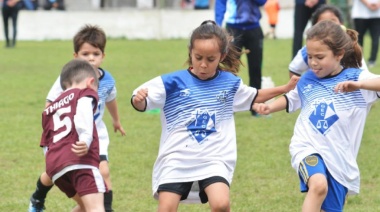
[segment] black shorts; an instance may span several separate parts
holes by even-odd
[[[172,183],[162,184],[158,186],[157,193],[161,191],[165,191],[175,193],[181,195],[181,200],[185,200],[188,196],[192,186],[193,182],[182,182],[178,183]],[[225,178],[218,176],[215,176],[201,180],[198,181],[199,189],[199,196],[203,204],[208,202],[208,198],[204,190],[206,187],[214,183],[220,182],[224,183],[228,186],[230,186],[228,182]]]

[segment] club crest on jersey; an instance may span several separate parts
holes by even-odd
[[[220,91],[220,92],[216,97],[219,102],[225,103],[228,97],[228,91],[224,90],[226,91]]]
[[[310,114],[309,119],[314,127],[322,134],[324,135],[328,130],[339,118],[336,114],[333,102],[328,103],[323,99],[321,100],[316,100],[313,105],[314,105],[314,109],[312,113]]]
[[[211,113],[206,109],[198,109],[191,115],[193,115],[192,120],[187,127],[192,136],[196,139],[198,143],[201,143],[205,138],[211,134],[211,133],[216,132],[215,125],[215,113]]]

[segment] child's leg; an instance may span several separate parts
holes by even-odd
[[[110,142],[108,134],[107,129],[105,126],[104,122],[101,122],[97,127],[99,139],[99,149],[100,159],[99,170],[102,176],[107,187],[107,192],[104,193],[104,205],[106,212],[112,212],[112,206],[113,198],[112,185],[110,176],[110,172],[108,160],[108,147]]]
[[[158,189],[157,189],[159,205],[158,206],[158,212],[176,212],[180,201],[183,200],[187,199],[188,196],[192,186],[193,182],[181,182],[177,183],[171,183],[163,184],[159,185]]]
[[[178,208],[181,197],[181,195],[172,192],[166,191],[160,191],[159,194],[159,199],[158,212],[176,212]]]
[[[222,182],[218,182],[210,185],[205,188],[205,192],[207,195],[210,207],[212,212],[228,212],[230,211],[229,190],[229,186]]]
[[[40,210],[44,208],[44,204],[47,194],[53,186],[54,185],[51,180],[49,176],[48,176],[45,171],[44,174],[43,172],[39,178],[38,178],[35,191],[32,195],[30,199],[31,205],[30,203],[29,210],[29,211],[38,210]]]
[[[301,192],[307,192],[302,208],[302,212],[320,212],[323,204],[325,200],[329,189],[328,182],[328,171],[323,160],[320,155],[316,154],[312,154],[304,158],[301,162],[298,169],[300,180],[300,188]]]
[[[104,180],[108,190],[109,191],[104,193],[104,205],[106,212],[112,212],[112,204],[113,196],[112,189],[112,185],[110,177],[110,173],[109,169],[108,162],[107,160],[103,160],[100,162],[99,169],[101,174]]]
[[[218,176],[212,176],[214,177],[207,178],[198,182],[200,191],[199,195],[202,203],[210,202],[209,203],[211,211],[229,212],[230,210],[229,187],[229,183],[225,178]]]
[[[103,155],[100,156],[101,160],[101,161],[99,165],[99,169],[102,176],[107,187],[107,189],[108,191],[104,193],[104,205],[106,212],[111,212],[113,211],[112,206],[113,197],[112,186],[110,175],[110,172],[108,163],[107,156]]]
[[[321,208],[322,204],[326,197],[328,189],[327,180],[325,175],[318,173],[313,175],[309,178],[308,183],[308,185],[307,183],[309,189],[306,196],[302,207],[302,211],[307,212],[313,212],[313,211],[317,212],[321,211]]]
[[[103,193],[91,193],[93,194],[88,194],[80,197],[86,212],[103,212],[105,211],[103,201],[104,196]]]
[[[77,204],[72,210],[72,212],[85,212],[85,208],[83,203],[81,199],[78,194],[75,194],[75,196],[71,198],[77,202]]]

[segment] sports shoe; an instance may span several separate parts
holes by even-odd
[[[43,212],[45,208],[44,206],[44,202],[39,201],[41,200],[34,199],[32,196],[30,199],[29,209],[28,207],[28,212]]]

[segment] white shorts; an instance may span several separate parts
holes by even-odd
[[[108,159],[108,154],[109,138],[108,132],[105,123],[102,121],[101,121],[97,123],[99,124],[97,126],[96,124],[97,130],[97,131],[99,139],[99,155],[103,155],[107,157],[107,161]]]

